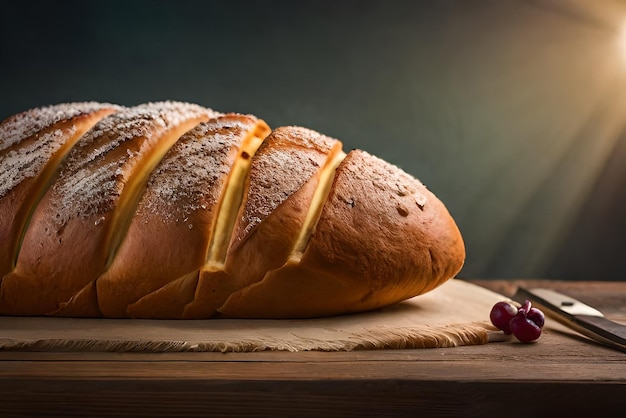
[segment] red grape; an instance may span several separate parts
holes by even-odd
[[[533,322],[538,326],[541,328],[544,326],[545,321],[545,317],[543,313],[543,312],[536,308],[532,307],[528,310],[527,314],[527,318]]]
[[[490,317],[492,324],[508,335],[512,334],[521,342],[530,342],[538,339],[541,334],[545,319],[543,312],[531,306],[531,302],[527,299],[519,309],[516,306],[509,302],[504,301],[496,303],[493,307],[490,313]]]
[[[521,342],[530,342],[539,339],[545,319],[543,313],[539,310],[532,307],[530,301],[526,300],[522,306],[518,311],[516,316],[510,320],[510,328],[514,336]]]
[[[510,325],[511,330],[514,336],[521,342],[530,342],[538,339],[541,334],[541,328],[531,320],[527,318],[524,312],[520,308],[520,312],[511,320]]]
[[[515,317],[518,312],[518,308],[508,302],[499,302],[494,305],[490,313],[490,319],[493,325],[502,330],[505,334],[509,335],[512,332],[509,325],[510,321]]]

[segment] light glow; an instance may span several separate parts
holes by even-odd
[[[619,44],[618,46],[624,62],[626,65],[626,20],[622,25],[622,29],[618,40]]]

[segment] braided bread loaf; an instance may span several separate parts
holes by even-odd
[[[459,230],[444,205],[417,180],[396,167],[359,149],[344,153],[340,141],[301,127],[281,127],[272,131],[265,122],[251,115],[219,113],[190,103],[159,102],[126,107],[103,103],[70,103],[34,109],[8,118],[0,124],[0,314],[127,318],[303,318],[371,310],[427,292],[455,276],[464,264],[465,250]]]

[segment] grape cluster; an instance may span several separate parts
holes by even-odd
[[[536,308],[532,307],[530,301],[526,300],[523,305],[519,308],[511,303],[504,301],[496,303],[493,307],[490,313],[490,319],[494,326],[498,328],[508,335],[512,334],[521,342],[531,342],[537,340],[540,336],[545,322],[545,318],[543,312]]]

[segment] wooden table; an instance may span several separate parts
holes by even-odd
[[[0,352],[0,416],[20,415],[55,416],[285,416],[487,416],[491,415],[535,417],[539,416],[593,413],[592,417],[626,416],[626,354],[594,343],[563,328],[547,328],[538,343],[525,345],[512,341],[456,348],[343,352],[175,353],[154,354],[134,353],[54,353]],[[565,282],[529,280],[474,282],[508,296],[513,294],[517,285],[548,287],[565,292],[599,308],[611,319],[626,324],[626,282]]]

